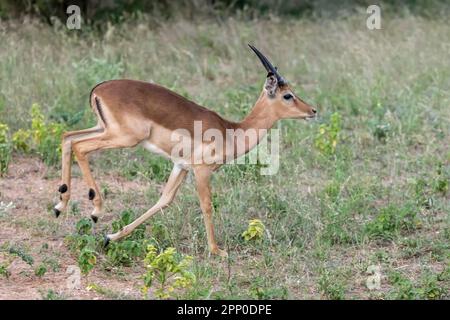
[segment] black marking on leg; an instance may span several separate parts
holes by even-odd
[[[61,211],[55,208],[53,209],[54,211],[54,215],[55,213],[56,218],[58,218],[61,212]]]
[[[68,188],[66,184],[64,184],[60,186],[58,190],[59,190],[60,193],[64,193],[67,192]]]
[[[107,125],[102,109],[100,102],[101,101],[97,98],[99,97],[95,97],[96,106],[98,111],[98,113],[101,119],[105,126],[106,127]]]
[[[95,195],[95,191],[91,188],[90,190],[89,188],[89,192],[88,194],[89,200],[93,200],[94,199],[96,194]]]
[[[94,223],[97,223],[98,219],[98,217],[94,215],[91,215],[91,219],[92,219]]]
[[[103,247],[106,248],[107,248],[110,242],[110,238],[106,235],[104,236],[104,240]]]
[[[59,198],[61,202],[62,200],[62,196],[60,194]]]

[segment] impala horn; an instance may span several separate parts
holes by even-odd
[[[250,44],[247,45],[254,51],[269,74],[271,73],[275,75],[279,86],[286,84],[286,80],[278,73],[277,68],[273,66],[270,62],[260,51]]]

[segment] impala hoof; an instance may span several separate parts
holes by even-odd
[[[97,223],[98,219],[98,217],[94,215],[91,215],[91,219],[92,219],[94,223]]]
[[[103,248],[105,248],[105,250],[108,246],[110,242],[110,238],[106,235],[104,237]]]
[[[211,254],[218,256],[220,256],[222,258],[228,258],[228,253],[225,251],[221,249],[217,248],[211,250]]]
[[[56,218],[58,218],[61,213],[61,211],[55,208],[53,210]]]

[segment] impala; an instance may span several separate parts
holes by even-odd
[[[102,211],[102,199],[100,191],[89,168],[88,154],[94,151],[103,149],[132,147],[139,144],[151,151],[171,159],[175,163],[158,202],[140,217],[114,234],[106,235],[106,243],[118,240],[128,235],[138,226],[154,214],[170,204],[189,170],[194,173],[201,209],[203,214],[210,253],[226,256],[228,254],[219,248],[215,240],[212,216],[210,178],[212,173],[223,164],[246,153],[256,146],[277,120],[287,118],[304,119],[316,117],[316,110],[295,95],[286,81],[264,55],[253,46],[249,45],[258,57],[268,73],[262,92],[247,117],[240,122],[231,122],[212,111],[200,106],[165,88],[155,84],[131,80],[113,80],[100,83],[91,91],[90,104],[98,119],[98,124],[94,128],[64,133],[62,141],[62,182],[59,187],[60,201],[53,209],[57,218],[66,208],[70,198],[71,162],[73,151],[85,181],[89,187],[88,196],[95,206],[91,216],[95,223]],[[197,141],[193,138],[194,124],[201,122],[203,131],[212,130],[221,134],[222,139],[234,142],[230,149],[228,143],[222,143],[219,147],[210,140],[204,139]],[[181,152],[173,152],[179,143],[176,136],[185,138]],[[242,136],[233,132],[256,130],[256,135]],[[204,152],[198,149],[207,150],[210,157],[207,162],[204,158]],[[237,149],[236,145],[245,145]]]

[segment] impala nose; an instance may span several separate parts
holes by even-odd
[[[317,114],[317,110],[314,108],[312,108],[312,112],[315,114]]]

